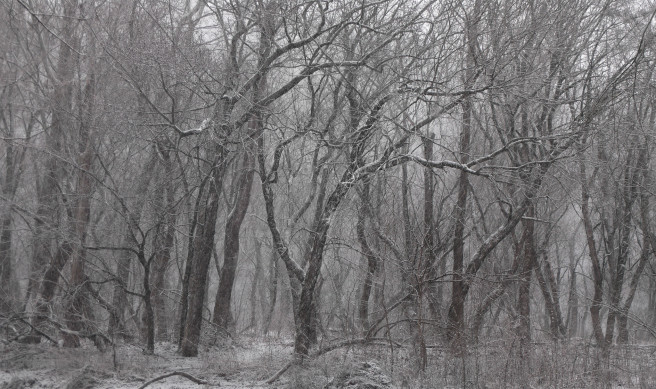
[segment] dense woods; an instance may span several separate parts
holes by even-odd
[[[431,347],[443,346],[455,357],[490,339],[507,339],[527,361],[536,342],[586,342],[606,357],[616,345],[652,342],[656,329],[656,206],[651,147],[656,146],[655,3],[612,0],[543,1],[493,0],[435,1],[347,0],[10,0],[0,3],[0,243],[0,323],[5,342],[48,342],[74,348],[91,341],[100,351],[121,341],[140,345],[151,355],[157,342],[173,342],[183,357],[198,356],[199,347],[248,335],[292,337],[297,363],[332,346],[385,342],[390,352],[407,347],[414,370],[426,370]]]

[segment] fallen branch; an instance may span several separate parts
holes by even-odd
[[[189,374],[182,372],[175,371],[175,372],[168,373],[157,377],[147,382],[138,389],[143,389],[155,382],[162,380],[169,377],[178,375],[183,377],[197,384],[202,385],[209,385],[209,382],[194,377]]]
[[[43,337],[49,341],[56,345],[59,343],[53,339],[44,332],[38,329],[34,326],[28,321],[21,317],[17,317],[18,320],[23,323],[29,326],[33,332]]]
[[[270,385],[271,384],[277,380],[292,366],[297,362],[293,360],[287,364],[272,376],[270,378],[265,381],[265,383]]]
[[[361,345],[376,344],[373,342],[380,341],[387,341],[387,339],[369,338],[360,338],[358,339],[348,340],[336,343],[325,347],[311,354],[308,358],[316,358],[324,354],[339,348],[355,345]],[[272,376],[263,382],[266,384],[271,384],[279,379],[288,369],[294,365],[299,363],[300,359],[299,358],[295,358],[279,370]]]

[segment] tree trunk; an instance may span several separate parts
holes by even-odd
[[[40,299],[37,303],[33,326],[38,329],[46,318],[49,309],[49,305],[54,295],[60,272],[68,260],[72,250],[71,242],[64,242],[59,245],[54,256],[50,255],[56,230],[60,227],[59,215],[60,209],[59,202],[60,182],[64,174],[60,160],[65,135],[72,126],[70,115],[72,110],[73,86],[73,74],[76,66],[72,48],[68,42],[73,42],[75,16],[78,6],[77,0],[64,1],[63,12],[64,16],[62,29],[60,33],[61,41],[56,69],[56,74],[59,80],[50,80],[55,84],[52,110],[52,121],[49,129],[45,132],[48,151],[47,163],[42,181],[37,180],[37,205],[34,241],[33,245],[32,276],[40,275],[48,263],[50,263],[43,278]],[[28,296],[36,289],[38,282],[36,278],[31,278],[28,287]],[[39,335],[33,334],[35,339],[39,339]]]
[[[240,246],[239,239],[241,226],[245,217],[250,201],[254,170],[254,151],[250,146],[244,153],[242,166],[242,170],[238,179],[238,188],[235,194],[235,204],[227,219],[225,231],[224,246],[224,263],[222,268],[214,306],[213,321],[220,329],[228,333],[232,333],[234,328],[234,324],[231,312],[232,293],[236,272]]]
[[[158,143],[157,147],[163,160],[163,167],[159,182],[160,188],[154,195],[155,206],[158,213],[159,221],[153,241],[152,271],[153,275],[151,288],[153,296],[152,302],[154,311],[156,328],[156,339],[164,341],[169,339],[169,323],[171,319],[167,311],[167,302],[165,295],[167,287],[166,272],[168,268],[174,243],[175,231],[175,224],[177,216],[175,206],[175,187],[167,182],[167,178],[173,174],[173,166],[171,161],[170,152],[166,147]]]
[[[269,303],[263,325],[263,334],[267,335],[269,331],[273,317],[274,312],[277,299],[279,278],[279,272],[278,257],[276,252],[272,249],[271,255],[271,259],[269,271],[269,276],[270,280],[269,285]]]
[[[578,336],[579,319],[578,302],[577,277],[576,269],[578,262],[575,253],[575,240],[571,239],[569,243],[569,257],[570,261],[569,265],[570,279],[568,305],[568,311],[566,324],[568,331],[568,337],[571,338]]]
[[[198,205],[201,207],[198,212],[198,223],[194,232],[193,243],[193,256],[186,260],[191,262],[188,283],[187,307],[184,324],[184,331],[181,343],[180,353],[184,356],[191,357],[197,355],[203,316],[202,318],[208,269],[213,249],[215,229],[218,213],[219,193],[222,183],[224,168],[223,150],[219,150],[219,156],[213,166],[206,191],[202,196],[206,199]]]
[[[424,177],[424,238],[422,251],[425,258],[426,273],[428,277],[427,292],[428,290],[428,306],[433,320],[441,321],[442,313],[442,293],[438,290],[441,283],[436,279],[441,275],[439,271],[438,256],[435,240],[435,236],[436,228],[434,218],[434,195],[435,191],[434,178],[434,172],[428,166],[423,169]],[[434,135],[431,131],[427,137],[422,137],[424,159],[429,160],[433,160],[433,151]]]
[[[646,164],[646,149],[642,148],[635,156],[635,150],[631,149],[626,164],[623,183],[621,203],[622,211],[619,229],[620,233],[620,238],[616,261],[609,266],[611,273],[610,295],[609,298],[609,312],[607,318],[605,338],[605,344],[607,348],[612,345],[616,320],[621,314],[622,306],[621,308],[620,303],[629,252],[629,247],[631,236],[633,212],[632,211],[633,205],[637,196],[638,182],[641,170]]]
[[[630,283],[628,293],[623,306],[619,314],[617,326],[618,326],[618,343],[627,344],[629,340],[628,321],[628,316],[640,279],[649,260],[650,248],[653,250],[652,243],[654,243],[651,234],[649,214],[649,195],[642,189],[640,199],[640,214],[641,218],[640,222],[643,235],[642,250],[635,270]],[[641,166],[648,166],[646,163]],[[647,175],[646,171],[643,175]],[[646,186],[643,184],[642,188]]]
[[[258,326],[257,314],[258,302],[258,290],[263,291],[259,284],[262,276],[262,263],[261,240],[254,238],[255,251],[253,279],[251,284],[249,300],[250,306],[250,321],[247,327],[257,334]],[[263,296],[262,292],[259,296]]]
[[[456,203],[454,210],[453,257],[452,271],[453,273],[451,303],[447,315],[447,330],[446,335],[454,350],[461,351],[464,346],[465,327],[464,308],[466,296],[464,281],[464,259],[465,229],[467,217],[466,209],[469,185],[468,174],[464,171],[460,171],[458,181],[458,191]],[[476,27],[480,5],[476,0],[472,15],[466,19],[464,42],[466,46],[464,84],[466,89],[470,89],[475,79],[475,63],[477,34]],[[466,164],[470,159],[470,149],[472,125],[473,105],[471,97],[465,97],[462,101],[462,124],[459,143],[459,158],[461,163]]]
[[[524,229],[522,238],[523,246],[523,253],[519,269],[518,277],[519,281],[518,300],[518,310],[519,318],[517,334],[524,351],[530,342],[531,338],[530,321],[530,293],[531,275],[536,264],[534,238],[534,219],[535,215],[534,208],[531,204],[526,213],[527,218],[522,221]]]
[[[298,307],[298,316],[294,350],[298,356],[307,356],[312,343],[313,333],[316,329],[316,295],[315,290],[320,273],[328,233],[332,217],[339,205],[355,182],[353,175],[359,165],[359,156],[363,146],[362,142],[356,141],[350,157],[350,162],[337,185],[328,198],[323,208],[311,234],[311,249],[307,260],[308,265],[303,282]],[[363,130],[362,137],[366,135]]]
[[[0,314],[8,314],[14,310],[18,293],[12,286],[13,282],[12,247],[12,211],[8,203],[0,213]],[[22,158],[23,153],[17,153],[12,142],[8,140],[5,147],[5,171],[4,184],[2,188],[2,194],[5,201],[14,201],[19,179],[21,172]],[[9,139],[15,136],[14,126],[12,122],[11,118],[5,118],[0,108],[0,119],[5,124],[6,130],[4,134]],[[31,133],[32,121],[29,125],[30,128],[26,129],[28,135]]]
[[[365,261],[367,267],[365,277],[360,296],[358,310],[358,316],[363,334],[367,333],[369,329],[369,302],[373,284],[373,279],[377,271],[378,259],[367,242],[365,232],[365,227],[367,211],[370,203],[370,181],[366,178],[363,183],[363,187],[361,193],[361,203],[358,212],[358,219],[356,225],[356,233],[362,252],[362,256]]]
[[[562,316],[560,311],[559,298],[551,269],[545,254],[544,257],[544,271],[537,262],[534,267],[534,271],[545,302],[545,306],[550,325],[551,333],[553,339],[558,339],[565,335],[565,330],[562,321]]]
[[[414,370],[421,371],[425,370],[427,363],[427,353],[422,328],[422,323],[420,319],[421,299],[422,295],[421,290],[423,286],[418,279],[420,270],[413,259],[415,257],[413,251],[416,246],[412,239],[412,226],[410,220],[410,196],[407,164],[403,165],[402,170],[401,194],[402,198],[402,214],[404,238],[404,255],[402,259],[402,284],[407,293],[410,297],[403,302],[403,308],[405,316],[408,321],[408,326],[412,342],[413,352],[412,362]]]
[[[71,258],[71,275],[69,283],[72,290],[66,314],[67,327],[73,331],[80,332],[86,327],[85,319],[90,313],[90,309],[86,295],[87,288],[82,284],[87,281],[85,273],[86,252],[85,245],[91,210],[90,200],[93,188],[90,175],[94,156],[90,132],[94,122],[96,85],[95,67],[93,58],[90,62],[90,71],[84,91],[84,101],[81,110],[81,117],[79,133],[79,151],[77,176],[76,203],[73,222],[76,241]],[[64,340],[64,347],[80,347],[79,338],[75,335],[65,333]]]
[[[56,289],[59,279],[64,267],[68,261],[73,250],[74,245],[71,242],[65,241],[60,244],[57,250],[43,277],[43,280],[41,284],[40,297],[36,304],[35,313],[32,326],[40,330],[42,325],[47,319],[51,308],[50,304],[55,295]],[[38,341],[41,337],[32,335],[33,341]]]
[[[597,345],[604,347],[605,344],[603,330],[601,324],[600,310],[602,306],[603,290],[603,275],[598,255],[594,236],[594,232],[589,209],[589,198],[588,181],[582,154],[580,155],[579,166],[581,181],[581,194],[582,198],[581,205],[581,216],[583,220],[589,257],[592,263],[594,292],[591,306],[590,307],[590,314],[592,322],[593,331]],[[579,153],[582,153],[582,145],[579,149]]]

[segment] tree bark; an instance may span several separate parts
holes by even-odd
[[[0,212],[0,314],[8,314],[14,311],[18,295],[17,291],[12,285],[14,281],[13,277],[12,238],[12,210],[10,204],[6,204]],[[20,153],[16,150],[12,141],[7,141],[5,148],[5,174],[2,189],[2,194],[5,201],[13,201],[15,197],[21,175],[23,160],[25,153],[24,149]],[[0,111],[0,121],[6,129],[2,132],[7,139],[15,138],[15,130],[12,117],[7,117],[4,113],[4,106]],[[28,138],[31,132],[34,120],[32,119],[25,130]]]
[[[627,344],[629,340],[628,321],[629,312],[633,302],[641,276],[649,260],[650,248],[652,248],[651,243],[655,243],[652,239],[651,230],[649,223],[649,195],[644,191],[646,180],[643,179],[643,183],[640,196],[640,224],[643,234],[642,250],[635,270],[631,279],[627,296],[621,310],[618,314],[618,337],[617,342],[623,344]],[[640,162],[636,167],[643,166],[648,166],[647,162],[649,158],[645,158],[645,161]],[[645,171],[642,176],[649,174]]]
[[[263,334],[266,335],[270,332],[269,331],[273,317],[277,300],[279,277],[279,272],[278,257],[276,252],[272,249],[271,256],[271,260],[269,270],[269,298],[268,307],[264,321],[263,326]]]
[[[73,77],[76,61],[72,48],[68,42],[72,43],[75,31],[74,24],[75,15],[78,7],[78,0],[63,1],[63,25],[60,33],[61,41],[56,69],[56,76],[59,80],[51,80],[55,85],[54,90],[52,111],[52,121],[49,129],[45,131],[46,141],[49,150],[45,171],[42,180],[37,179],[37,207],[33,248],[32,273],[33,277],[41,273],[48,263],[50,263],[43,278],[41,289],[41,295],[36,305],[36,314],[34,318],[33,327],[38,329],[46,318],[59,278],[59,273],[68,260],[73,248],[70,242],[62,242],[57,249],[55,255],[51,255],[55,232],[60,227],[59,214],[61,208],[59,204],[60,192],[59,186],[64,174],[59,158],[63,150],[63,144],[67,131],[73,126],[70,119],[73,103]],[[38,282],[36,278],[31,278],[28,287],[28,297],[37,287]],[[33,336],[37,339],[41,337],[34,332]]]
[[[86,256],[85,244],[91,211],[91,205],[90,200],[93,189],[91,178],[92,165],[94,156],[91,135],[94,122],[96,90],[95,59],[91,59],[88,79],[84,89],[84,95],[80,118],[79,139],[79,150],[77,175],[76,202],[73,223],[76,242],[71,257],[71,272],[70,283],[72,294],[69,299],[66,316],[66,324],[72,331],[81,332],[86,326],[85,319],[90,313],[90,309],[86,295],[87,290],[83,284],[86,280],[85,270]],[[80,342],[77,336],[70,334],[64,334],[64,347],[80,347]]]
[[[518,320],[517,335],[522,346],[525,347],[530,343],[531,338],[530,305],[530,292],[531,276],[536,263],[534,237],[534,220],[535,214],[533,204],[527,210],[526,217],[522,222],[524,228],[522,237],[523,247],[523,253],[520,264],[518,275],[519,282],[518,299]]]
[[[369,328],[369,302],[373,284],[373,280],[376,273],[379,261],[367,241],[365,233],[365,227],[367,211],[370,201],[370,182],[367,178],[363,183],[363,187],[361,193],[361,203],[358,212],[358,219],[356,225],[356,233],[362,252],[362,256],[366,264],[366,273],[360,296],[358,310],[358,317],[360,322],[360,326],[365,336]]]
[[[569,243],[569,268],[570,276],[568,304],[568,310],[566,324],[569,338],[577,337],[578,333],[579,321],[577,278],[577,273],[576,269],[578,262],[575,253],[575,241],[573,238]]]
[[[465,325],[464,309],[466,294],[464,282],[464,261],[465,229],[467,217],[466,209],[469,185],[468,172],[460,171],[458,179],[458,191],[454,214],[455,223],[453,237],[453,260],[452,269],[453,275],[451,301],[447,316],[447,329],[446,336],[454,350],[460,350],[464,347]],[[464,65],[466,69],[464,83],[466,89],[471,89],[475,80],[475,63],[477,34],[476,29],[478,15],[480,6],[476,0],[473,12],[466,20],[464,43],[466,47]],[[472,97],[467,96],[461,101],[462,113],[462,124],[459,143],[459,158],[461,163],[465,164],[470,160],[470,155],[473,107]]]
[[[219,156],[213,165],[206,192],[198,195],[203,196],[205,200],[199,204],[201,208],[198,213],[198,220],[193,239],[193,256],[186,260],[191,262],[188,282],[187,309],[184,325],[184,331],[180,351],[181,355],[188,357],[197,356],[203,317],[202,317],[208,269],[213,249],[216,223],[218,214],[219,192],[222,182],[224,167],[223,150],[218,150]]]
[[[621,203],[622,210],[619,231],[619,244],[616,261],[609,266],[611,273],[611,278],[609,302],[610,306],[606,324],[605,342],[606,348],[612,345],[616,320],[621,314],[621,308],[620,303],[629,252],[629,247],[631,235],[633,213],[632,209],[637,195],[638,181],[642,167],[646,166],[645,161],[646,151],[643,147],[635,156],[635,151],[631,149],[627,161],[624,176]],[[635,147],[638,145],[631,145]]]
[[[166,273],[171,257],[171,250],[173,249],[175,233],[175,223],[177,216],[175,208],[175,187],[171,185],[165,184],[166,178],[173,173],[173,169],[169,150],[160,150],[164,160],[164,169],[165,175],[162,176],[160,181],[161,187],[160,193],[155,193],[155,201],[160,213],[161,222],[156,229],[156,234],[153,240],[153,256],[152,265],[153,279],[152,286],[154,311],[156,323],[156,338],[160,340],[169,340],[169,323],[171,318],[167,311],[167,300],[165,299],[166,287]]]
[[[434,196],[435,198],[434,172],[429,167],[424,167],[424,239],[422,252],[425,257],[426,274],[428,277],[427,289],[428,293],[428,306],[433,320],[440,321],[442,316],[442,300],[441,283],[437,281],[437,277],[441,275],[439,271],[440,265],[438,262],[438,252],[435,241],[436,227],[434,218]],[[433,161],[433,145],[435,141],[435,135],[430,131],[427,137],[422,137],[424,159]]]
[[[603,276],[595,241],[594,232],[589,209],[589,196],[588,181],[585,166],[582,155],[579,155],[579,166],[581,181],[581,216],[583,220],[588,252],[592,264],[594,292],[590,312],[595,339],[598,345],[604,347],[605,343],[603,331],[601,324],[600,310],[602,306],[603,290]],[[579,149],[579,153],[582,153],[582,145]]]
[[[221,272],[214,306],[213,321],[220,329],[229,333],[233,332],[234,323],[231,311],[232,292],[235,278],[238,260],[240,243],[240,230],[250,202],[252,184],[253,184],[255,150],[250,147],[244,153],[241,172],[238,179],[238,188],[235,194],[235,204],[227,219],[225,231],[224,246],[224,260]]]

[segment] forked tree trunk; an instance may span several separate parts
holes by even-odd
[[[544,271],[537,262],[534,267],[534,271],[545,303],[545,307],[549,321],[552,339],[559,339],[566,334],[563,322],[558,299],[559,299],[554,278],[545,253],[544,258]]]
[[[242,170],[237,181],[238,188],[235,194],[235,204],[227,219],[225,231],[224,246],[224,261],[221,270],[214,308],[213,321],[219,328],[228,333],[232,333],[234,324],[231,309],[232,293],[239,255],[240,241],[240,230],[250,202],[254,171],[254,160],[255,156],[253,148],[249,147],[244,153],[242,166]]]
[[[631,237],[633,213],[632,209],[637,195],[639,177],[644,166],[646,166],[646,149],[642,148],[637,155],[635,149],[631,149],[627,159],[623,182],[621,205],[622,210],[619,231],[619,244],[616,261],[609,268],[611,271],[611,278],[609,302],[609,312],[607,317],[605,339],[606,349],[612,345],[615,327],[617,318],[621,316],[621,298],[629,253],[629,246]],[[633,296],[629,296],[632,302]]]
[[[601,318],[600,313],[602,305],[603,291],[603,276],[595,241],[594,232],[589,209],[589,197],[588,180],[582,154],[579,160],[579,166],[581,181],[581,216],[583,220],[588,252],[592,265],[594,293],[590,309],[593,331],[597,345],[601,346],[605,345],[603,330],[601,324]],[[582,145],[578,151],[582,153]]]
[[[209,264],[213,250],[215,230],[219,205],[219,191],[221,187],[224,170],[224,150],[218,150],[219,155],[214,164],[205,193],[198,194],[205,200],[199,203],[198,220],[194,233],[192,257],[187,259],[190,263],[190,270],[187,281],[188,291],[187,296],[182,296],[188,300],[184,324],[184,330],[180,348],[181,356],[197,356],[203,317],[203,309]]]

